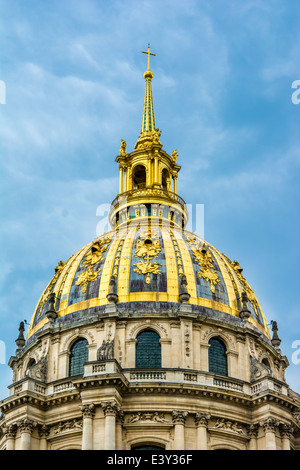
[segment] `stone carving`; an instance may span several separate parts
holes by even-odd
[[[57,434],[62,432],[71,431],[78,429],[81,430],[82,428],[82,420],[77,419],[73,419],[68,421],[63,422],[59,422],[59,423],[53,430],[53,434]]]
[[[26,376],[35,379],[45,382],[46,382],[47,378],[47,358],[45,357],[39,361],[31,366],[29,368],[26,372]]]
[[[37,423],[32,420],[25,418],[18,422],[18,426],[20,430],[21,434],[23,432],[27,432],[31,433],[33,430],[37,425]]]
[[[270,417],[260,422],[260,427],[261,425],[264,429],[266,431],[264,432],[269,431],[275,432],[278,427],[279,427],[280,423],[279,421],[274,418],[272,418]]]
[[[38,428],[38,433],[40,438],[47,438],[49,436],[50,430],[50,426],[44,425],[39,425]]]
[[[120,411],[120,408],[118,404],[114,401],[110,401],[108,402],[102,402],[101,405],[103,409],[105,417],[106,416],[117,416]]]
[[[16,424],[11,424],[7,426],[6,425],[3,429],[3,432],[7,439],[8,438],[15,438],[18,427]]]
[[[221,418],[217,420],[214,427],[216,429],[221,429],[243,435],[244,433],[243,429],[242,428],[239,423],[230,421],[231,420],[226,420],[223,418]]]
[[[260,362],[255,358],[251,356],[250,357],[250,373],[251,371],[250,381],[253,381],[261,377],[266,377],[264,376],[272,375],[270,370],[264,363]]]
[[[177,411],[172,411],[172,419],[174,424],[184,424],[187,416],[188,416],[188,412],[184,411],[179,411],[175,410]]]
[[[149,421],[163,423],[170,424],[169,421],[164,418],[164,414],[159,412],[139,412],[132,414],[130,418],[129,417],[126,424],[130,424],[143,421]]]
[[[258,424],[252,424],[247,426],[247,436],[250,438],[257,438],[258,434],[259,426]]]
[[[207,427],[209,419],[210,419],[210,415],[205,413],[196,413],[195,418],[195,422],[197,426],[203,426]]]
[[[81,406],[81,410],[83,415],[83,417],[93,417],[95,413],[95,405],[93,404],[86,404]]]
[[[107,341],[103,340],[102,344],[98,350],[97,351],[97,360],[100,361],[101,361],[114,358],[114,340],[110,341]]]

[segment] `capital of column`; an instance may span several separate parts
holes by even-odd
[[[175,410],[177,411],[172,411],[172,419],[174,424],[185,424],[186,417],[188,416],[188,412],[183,411],[179,410]]]
[[[247,426],[247,434],[249,438],[257,438],[259,427],[259,425],[257,424],[252,424]]]
[[[110,402],[102,402],[101,405],[103,409],[105,417],[106,416],[113,416],[117,417],[117,416],[119,412],[120,408],[117,403],[118,402],[112,401],[108,401]]]
[[[262,426],[263,427],[265,432],[275,432],[277,428],[278,428],[280,423],[274,418],[268,418],[260,422],[260,426]]]
[[[95,414],[95,405],[93,404],[85,404],[81,406],[81,411],[83,415],[83,418],[87,417],[92,418]]]
[[[16,424],[11,424],[7,426],[3,429],[4,434],[7,439],[11,438],[15,438],[16,436],[17,428],[18,428]]]
[[[194,416],[196,426],[201,426],[206,427],[208,426],[208,422],[210,418],[210,415],[205,413],[196,413],[195,418]]]
[[[25,418],[18,422],[18,426],[20,430],[21,433],[25,432],[30,433],[33,431],[34,427],[38,426],[37,425],[37,423],[29,419]]]
[[[40,438],[47,438],[49,436],[50,430],[50,426],[45,425],[41,425],[39,426],[38,427],[38,433]]]
[[[291,424],[281,423],[279,426],[279,428],[280,434],[282,438],[290,438],[291,435],[293,431],[293,426]]]

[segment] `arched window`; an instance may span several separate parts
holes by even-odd
[[[34,358],[31,358],[28,363],[27,366],[25,373],[26,376],[30,375],[30,371],[33,366],[36,365],[36,362]]]
[[[227,359],[226,348],[223,342],[218,338],[213,337],[209,341],[209,349],[208,353],[209,357],[209,372],[211,372],[220,375],[227,376],[228,374]]]
[[[167,169],[165,167],[162,171],[162,187],[167,190],[168,190],[169,177],[169,173]]]
[[[161,368],[161,350],[160,339],[159,335],[155,332],[151,330],[147,330],[142,332],[137,336],[136,353],[136,368],[144,369],[145,368]]]
[[[164,450],[164,447],[157,446],[157,445],[156,445],[143,444],[139,445],[132,447],[132,450]]]
[[[138,165],[134,168],[133,177],[133,185],[134,189],[143,188],[146,186],[146,171],[144,166],[142,165]]]
[[[72,346],[70,351],[69,370],[69,376],[83,375],[84,371],[84,363],[88,361],[88,347],[87,349],[88,342],[86,339],[82,338],[75,342]]]

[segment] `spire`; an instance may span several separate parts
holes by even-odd
[[[150,55],[156,55],[150,51],[150,46],[148,43],[148,51],[142,51],[142,53],[148,54],[148,67],[144,74],[145,82],[145,89],[143,110],[141,130],[141,133],[149,132],[153,132],[155,129],[155,119],[153,102],[152,89],[151,81],[153,77],[153,73],[150,69]]]

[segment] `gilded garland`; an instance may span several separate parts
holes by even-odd
[[[93,266],[99,263],[103,258],[103,254],[107,249],[111,240],[110,238],[105,238],[105,239],[97,241],[91,248],[87,254],[81,266],[83,266],[86,268],[78,275],[78,279],[75,284],[82,287],[82,293],[86,293],[87,285],[88,283],[96,280],[101,272],[101,268],[94,270]]]
[[[220,280],[217,272],[214,266],[214,260],[209,251],[206,247],[204,242],[202,246],[200,246],[200,242],[197,242],[195,238],[186,240],[190,243],[193,254],[200,268],[198,272],[198,276],[203,279],[210,284],[210,289],[212,293],[215,293],[215,285],[220,284]]]
[[[140,236],[137,241],[135,256],[144,259],[133,265],[137,267],[133,271],[146,276],[145,282],[149,285],[151,281],[150,274],[158,274],[162,271],[160,271],[161,264],[156,262],[150,263],[153,258],[157,257],[161,250],[160,241],[157,232],[152,232],[144,231]]]

